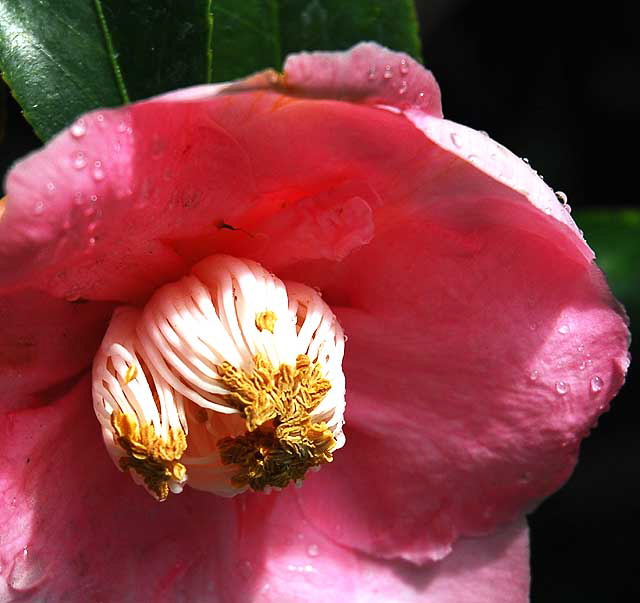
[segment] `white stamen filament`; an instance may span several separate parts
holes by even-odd
[[[330,390],[308,416],[315,423],[325,422],[335,440],[334,451],[343,446],[345,441],[342,429],[345,406],[345,381],[341,366],[344,352],[344,335],[334,315],[315,290],[297,283],[283,283],[255,262],[219,255],[209,257],[193,267],[191,274],[156,291],[142,311],[128,306],[117,309],[94,362],[93,379],[94,410],[101,424],[106,445],[117,465],[124,452],[115,439],[111,418],[114,411],[133,416],[140,426],[153,425],[157,435],[167,439],[170,429],[181,429],[187,436],[187,449],[179,460],[187,469],[186,481],[194,487],[227,496],[246,490],[230,483],[237,466],[222,463],[218,443],[224,438],[243,436],[247,431],[244,414],[229,398],[230,392],[218,369],[225,362],[249,374],[253,370],[255,357],[262,357],[275,367],[283,365],[295,366],[297,357],[304,355],[321,367],[323,377],[330,382]],[[276,318],[272,328],[259,327],[257,316],[268,312]],[[168,483],[171,491],[180,491],[183,483]]]

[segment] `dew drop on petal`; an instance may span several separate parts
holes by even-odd
[[[48,182],[46,186],[47,190],[50,194],[54,192],[56,189],[55,184],[52,182]]]
[[[41,215],[44,211],[44,202],[42,201],[38,201],[34,206],[34,213],[37,215]]]
[[[388,64],[387,64],[384,69],[383,78],[387,80],[391,79],[393,77],[392,66]]]
[[[538,370],[534,370],[530,373],[529,377],[531,381],[535,381],[538,379],[539,375],[540,374]]]
[[[7,579],[7,584],[16,591],[28,591],[39,585],[45,575],[45,567],[40,559],[25,547],[14,559],[13,564]]]
[[[598,392],[603,389],[604,383],[602,379],[602,378],[598,376],[595,376],[591,378],[590,385],[592,392]]]
[[[552,210],[551,207],[545,207],[544,209],[544,213],[548,215],[550,215],[552,214]]]
[[[100,114],[97,114],[96,119],[100,125],[104,123],[104,116],[102,113],[98,113]]]
[[[451,141],[456,148],[461,148],[462,144],[460,137],[457,133],[456,134],[455,132],[450,135]]]
[[[569,384],[567,382],[563,381],[559,381],[557,382],[556,383],[555,388],[558,394],[563,395],[564,395],[569,392],[570,388]]]
[[[120,121],[117,126],[116,128],[117,132],[122,133],[123,133],[127,130],[127,126],[125,122],[124,121]]]
[[[317,557],[319,553],[319,548],[316,544],[312,544],[308,546],[307,550],[307,554],[311,557]]]
[[[409,71],[409,67],[407,59],[403,58],[402,60],[401,58],[399,70],[402,75],[406,75]]]
[[[86,134],[87,128],[84,118],[80,118],[71,126],[70,131],[71,135],[75,138],[80,138]]]
[[[94,179],[94,180],[99,181],[103,180],[105,176],[104,171],[102,167],[102,162],[98,160],[97,159],[94,163],[92,175]]]
[[[398,93],[401,95],[405,94],[408,88],[408,82],[407,84],[406,80],[402,80],[400,86],[398,90]]]
[[[84,152],[80,151],[78,151],[75,155],[73,161],[73,167],[79,170],[82,169],[86,166],[87,162],[86,157]]]
[[[370,81],[375,79],[377,70],[375,66],[370,66],[367,73],[367,79]]]
[[[568,334],[570,330],[570,329],[568,325],[564,324],[558,328],[558,332],[561,334]]]
[[[88,241],[88,242],[90,246],[94,246],[96,243],[96,238],[94,237],[90,237]]]
[[[567,204],[568,200],[567,196],[564,192],[560,191],[556,191],[555,194],[559,201],[564,204]]]

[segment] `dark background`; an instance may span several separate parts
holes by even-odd
[[[600,3],[588,10],[587,4],[544,0],[530,3],[471,0],[418,0],[425,64],[434,71],[442,90],[446,117],[484,131],[522,157],[526,157],[552,187],[566,192],[579,220],[579,209],[594,207],[619,208],[637,205],[637,187],[632,183],[639,172],[637,140],[639,107],[640,43],[631,2]],[[566,486],[540,506],[531,518],[532,603],[603,603],[640,601],[640,554],[635,547],[640,540],[638,521],[640,506],[640,413],[634,403],[640,393],[640,379],[633,367],[627,384],[595,431],[583,444],[580,464]],[[14,160],[40,145],[12,99],[8,99],[6,117],[0,101],[0,120],[6,119],[6,133],[0,148],[0,176]],[[631,352],[640,357],[637,343]],[[0,95],[8,94],[2,83]]]

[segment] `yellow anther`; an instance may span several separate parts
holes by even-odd
[[[270,310],[265,310],[267,311],[257,313],[255,319],[255,324],[258,330],[262,331],[266,330],[273,334],[277,318],[274,312]]]
[[[133,365],[129,365],[126,371],[124,379],[126,385],[132,381],[137,377],[138,371],[137,366],[132,364]]]
[[[309,468],[332,461],[332,451],[336,444],[333,433],[324,422],[314,424],[310,414],[320,403],[331,387],[330,382],[322,376],[322,370],[318,363],[311,363],[307,355],[298,355],[295,366],[282,364],[277,369],[263,356],[259,355],[254,358],[254,368],[250,374],[225,362],[218,369],[223,383],[231,393],[226,396],[227,400],[244,415],[248,433],[242,436],[222,438],[218,443],[223,464],[237,464],[240,471],[231,480],[236,487],[249,486],[255,490],[263,490],[266,486],[284,487],[291,481],[302,479]]]
[[[115,410],[111,415],[111,423],[115,433],[115,441],[128,454],[119,459],[120,467],[124,470],[133,470],[142,477],[146,485],[157,497],[161,501],[165,500],[169,493],[169,481],[174,480],[181,483],[186,477],[186,467],[178,461],[187,447],[186,434],[180,429],[170,428],[166,439],[156,435],[154,426],[150,424],[139,427],[137,420],[131,415]]]

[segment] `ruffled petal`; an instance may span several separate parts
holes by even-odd
[[[153,500],[126,475],[118,471],[105,453],[90,402],[90,384],[84,378],[54,404],[41,408],[19,411],[2,417],[0,424],[0,557],[0,595],[3,600],[76,603],[159,601],[168,603],[202,601],[241,602],[247,589],[251,588],[252,578],[238,575],[233,548],[236,537],[236,512],[232,501],[189,490],[160,504]]]
[[[304,518],[293,491],[289,490],[275,496],[255,496],[245,502],[243,519],[239,534],[240,572],[256,577],[251,594],[245,601],[267,603],[297,603],[324,600],[376,603],[524,603],[528,601],[529,583],[527,527],[522,519],[485,538],[459,540],[450,556],[441,562],[419,568],[404,562],[381,561],[339,546],[319,532]],[[262,555],[261,542],[269,542],[268,555]]]
[[[331,465],[309,480],[302,492],[305,513],[340,542],[385,556],[400,556],[415,561],[442,558],[459,535],[485,534],[501,522],[508,521],[560,486],[574,467],[579,443],[622,384],[628,363],[628,333],[625,320],[598,269],[582,259],[578,250],[569,258],[544,236],[544,213],[537,236],[502,225],[478,224],[473,230],[456,230],[433,223],[431,217],[414,215],[409,229],[405,220],[390,219],[384,233],[378,232],[370,244],[354,252],[340,265],[343,272],[324,285],[325,299],[350,303],[350,308],[334,308],[348,338],[344,367],[347,380],[347,446]]]
[[[346,52],[322,52],[302,53],[289,56],[284,66],[285,84],[294,91],[306,95],[390,106],[404,109],[414,107],[424,114],[442,117],[440,90],[432,74],[408,55],[389,50],[371,42],[358,44]]]

